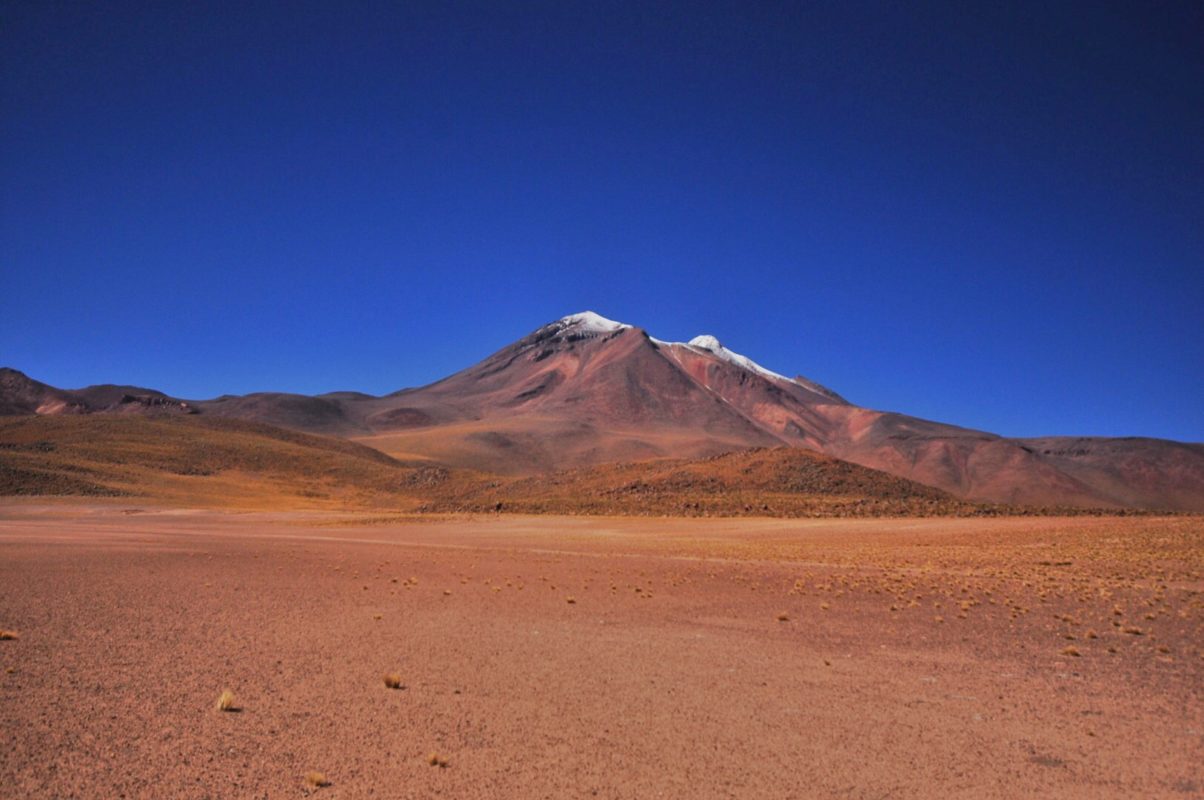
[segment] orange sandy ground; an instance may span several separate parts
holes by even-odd
[[[1180,797],[1204,794],[1204,519],[679,520],[497,517],[413,519],[317,512],[256,514],[133,509],[114,503],[6,502],[0,509],[0,625],[20,638],[0,642],[0,798],[239,798],[316,796],[333,798]],[[213,708],[222,689],[232,690],[242,711],[222,714]],[[308,771],[324,772],[328,787],[306,786]],[[385,688],[386,672],[400,673],[405,689]]]

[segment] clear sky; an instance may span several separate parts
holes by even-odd
[[[0,0],[0,362],[60,387],[130,382],[193,398],[261,390],[386,392],[443,378],[556,317],[588,308],[675,341],[706,332],[779,373],[808,375],[858,403],[1015,435],[1066,433],[1204,438],[1204,6],[1197,2],[1071,3],[699,2],[267,3],[63,3]]]

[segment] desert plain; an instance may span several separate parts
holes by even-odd
[[[126,499],[8,499],[0,507],[0,627],[13,635],[0,642],[0,798],[430,798],[1193,797],[1204,793],[1204,520],[1193,516],[822,519],[813,520],[401,515],[313,510],[242,513],[139,505]],[[232,711],[215,707],[225,690],[233,694]]]

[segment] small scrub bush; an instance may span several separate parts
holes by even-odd
[[[0,640],[14,640],[19,639],[19,635],[16,631],[4,629],[0,629]]]
[[[402,676],[397,673],[389,673],[384,675],[383,680],[386,687],[390,689],[400,690],[406,688],[402,682]]]
[[[306,786],[314,788],[323,788],[331,785],[324,773],[314,771],[306,773],[304,780]]]
[[[240,710],[236,703],[235,696],[230,690],[223,690],[216,703],[216,710],[224,712],[236,712]]]

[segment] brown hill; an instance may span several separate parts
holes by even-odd
[[[363,425],[355,411],[355,404],[339,398],[314,397],[285,393],[255,393],[243,396],[225,396],[195,404],[199,411],[208,416],[223,418],[249,420],[275,426],[334,436],[343,436],[368,433],[370,429]]]
[[[57,414],[86,413],[89,409],[80,399],[67,392],[32,379],[19,371],[9,368],[0,368],[0,415]]]
[[[414,505],[400,488],[411,470],[380,452],[358,444],[241,421],[185,416],[151,418],[126,415],[68,415],[0,418],[0,495],[73,495],[141,497],[185,506],[254,507],[351,507],[381,505],[393,507]]]
[[[525,513],[710,516],[860,516],[961,515],[991,513],[991,509],[959,501],[940,490],[806,450],[785,447],[735,452],[698,460],[679,459],[599,466],[528,477],[463,484],[441,470],[426,470],[432,499],[422,507],[429,510],[478,512],[501,510]]]
[[[1035,439],[1016,440],[1019,445],[1037,455],[1047,464],[1091,487],[1098,494],[1121,506],[1142,507],[1150,497],[1159,497],[1164,507],[1204,512],[1204,444],[1192,444],[1145,438],[1047,437]]]
[[[108,384],[92,386],[76,390],[59,389],[32,379],[23,373],[10,368],[0,368],[0,416],[19,415],[39,415],[48,416],[107,412],[112,413],[157,415],[197,413],[197,409],[188,403],[155,390],[132,386],[123,386]]]

